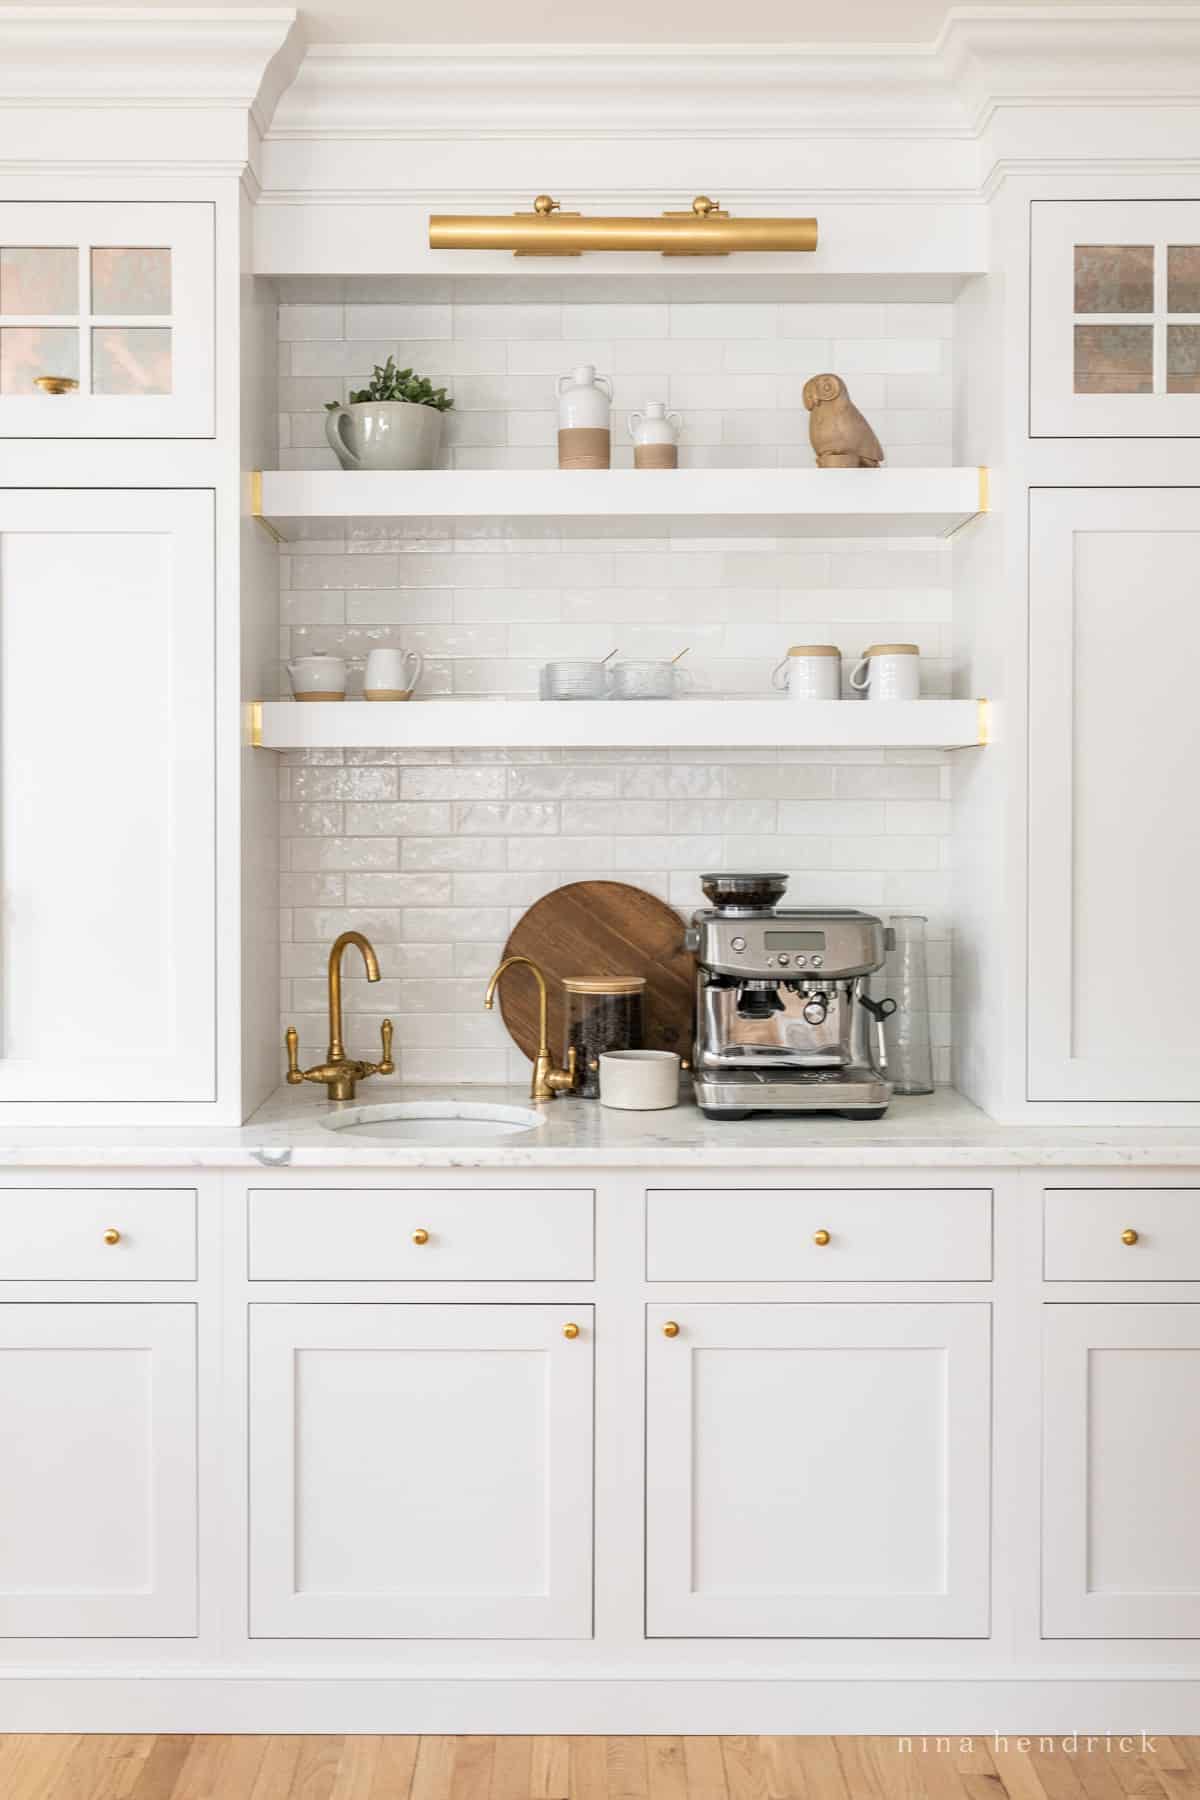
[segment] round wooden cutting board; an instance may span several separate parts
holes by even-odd
[[[542,969],[549,989],[548,1043],[556,1064],[564,1055],[564,978],[613,975],[646,977],[644,1048],[675,1051],[688,1062],[692,1053],[695,959],[683,946],[685,923],[669,905],[643,890],[619,882],[589,881],[564,885],[533,905],[520,919],[505,945],[504,956],[526,955]],[[504,975],[498,993],[503,1020],[515,1043],[532,1061],[538,1045],[538,989],[531,971],[517,967]]]

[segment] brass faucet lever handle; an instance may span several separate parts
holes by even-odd
[[[305,1079],[304,1074],[300,1071],[298,1057],[298,1032],[294,1026],[289,1026],[284,1034],[288,1060],[287,1081],[289,1085],[301,1085]]]
[[[394,1029],[392,1020],[385,1018],[381,1023],[382,1060],[377,1063],[362,1065],[362,1077],[375,1074],[388,1075],[394,1073],[395,1065],[392,1056],[393,1033]]]

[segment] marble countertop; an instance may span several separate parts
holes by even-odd
[[[617,1112],[586,1100],[560,1099],[545,1107],[541,1126],[512,1135],[487,1135],[456,1143],[453,1120],[423,1142],[406,1143],[324,1128],[321,1119],[348,1109],[325,1102],[313,1090],[284,1087],[242,1126],[161,1128],[32,1126],[8,1130],[0,1147],[0,1169],[65,1167],[295,1169],[431,1168],[833,1168],[1200,1167],[1200,1128],[1037,1127],[999,1124],[950,1089],[922,1098],[897,1098],[882,1121],[762,1115],[743,1121],[708,1121],[689,1100],[672,1110],[646,1113]],[[361,1096],[361,1104],[457,1099],[469,1104],[528,1106],[523,1088],[423,1089],[376,1081]]]

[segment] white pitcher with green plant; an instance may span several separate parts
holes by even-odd
[[[383,366],[376,365],[369,385],[350,394],[350,403],[327,402],[326,435],[344,470],[407,470],[432,468],[440,451],[444,415],[454,404],[444,388],[434,388],[427,378],[415,375],[412,369],[398,369],[391,355]]]

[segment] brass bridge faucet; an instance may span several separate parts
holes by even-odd
[[[547,1017],[548,999],[545,977],[539,967],[526,956],[512,956],[503,961],[494,972],[488,985],[484,1004],[489,1011],[493,1008],[496,989],[503,975],[514,965],[523,964],[531,969],[539,987],[539,1045],[531,1079],[530,1098],[537,1103],[555,1099],[560,1092],[569,1092],[575,1087],[577,1076],[577,1052],[574,1044],[569,1048],[565,1072],[555,1066],[549,1053]]]
[[[287,1083],[297,1085],[307,1081],[326,1084],[329,1100],[344,1101],[354,1099],[357,1081],[377,1074],[388,1075],[395,1071],[392,1053],[393,1024],[389,1018],[381,1023],[382,1061],[369,1063],[346,1057],[342,1035],[341,966],[344,951],[352,944],[361,952],[369,982],[379,982],[380,972],[375,952],[367,938],[357,931],[347,931],[338,937],[331,948],[328,965],[328,983],[330,1038],[325,1063],[303,1071],[298,1066],[298,1034],[294,1026],[288,1026],[285,1036],[288,1059]]]

